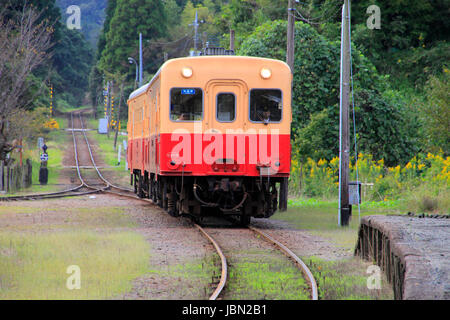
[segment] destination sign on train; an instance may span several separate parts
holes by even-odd
[[[196,91],[195,89],[182,89],[181,92],[182,95],[195,95]]]

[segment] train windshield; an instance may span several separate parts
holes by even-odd
[[[277,89],[252,89],[250,96],[250,120],[254,122],[261,122],[265,123],[276,122],[280,122],[282,117],[282,94],[281,90]]]
[[[174,88],[171,90],[170,111],[170,119],[173,121],[201,121],[203,116],[203,92],[201,88]]]
[[[218,121],[221,122],[232,122],[235,120],[236,106],[236,98],[234,94],[232,93],[221,93],[217,95],[217,97],[216,116]]]

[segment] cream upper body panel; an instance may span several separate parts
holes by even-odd
[[[140,101],[144,96],[152,96],[157,90],[160,94],[158,102],[159,106],[158,115],[150,111],[150,115],[156,122],[159,133],[170,133],[178,130],[185,130],[189,132],[202,132],[209,131],[227,133],[223,131],[230,129],[248,132],[265,130],[269,133],[290,134],[292,117],[291,104],[291,96],[292,76],[289,66],[281,61],[271,59],[237,56],[202,56],[174,59],[167,61],[160,69],[151,82],[132,93],[128,102],[131,110],[144,103]],[[171,92],[172,88],[194,88],[201,89],[203,93],[203,108],[202,119],[198,121],[184,121],[180,122],[171,120]],[[261,122],[250,121],[250,95],[253,89],[281,89],[281,99],[282,113],[280,121],[265,124]],[[234,121],[224,122],[218,121],[216,111],[217,95],[223,93],[235,96],[236,111]],[[186,67],[192,71],[191,77],[185,77],[182,72]],[[262,75],[263,68],[266,76],[269,69],[271,77],[264,79]]]

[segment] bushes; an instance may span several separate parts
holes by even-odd
[[[448,201],[445,200],[450,192],[450,157],[445,158],[440,154],[430,154],[413,157],[405,166],[386,167],[383,159],[376,162],[370,154],[359,154],[358,165],[357,163],[359,181],[363,182],[363,200],[389,200],[401,198],[406,198],[416,202],[416,207],[422,210],[434,211],[437,207],[448,211]],[[335,157],[330,161],[321,159],[317,162],[309,158],[303,163],[294,159],[292,163],[292,170],[290,182],[290,190],[292,194],[310,197],[321,197],[326,198],[338,196],[338,180],[339,158]],[[350,164],[350,180],[356,181],[356,166]]]
[[[321,158],[329,160],[338,153],[339,113],[339,80],[340,42],[328,40],[309,25],[297,21],[295,26],[296,42],[294,78],[292,106],[293,110],[293,134],[297,137],[296,145],[299,145],[301,150],[296,150],[304,156],[303,163],[308,156],[317,161]],[[387,78],[378,74],[373,64],[355,48],[352,48],[353,70],[355,90],[357,131],[362,151],[372,154],[377,158],[383,158],[389,166],[407,162],[417,152],[414,137],[418,133],[406,113],[404,101],[389,89]],[[277,20],[261,25],[244,41],[238,53],[242,55],[265,57],[284,60],[286,49],[286,21]]]

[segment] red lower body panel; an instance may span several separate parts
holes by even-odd
[[[288,177],[290,172],[290,160],[291,152],[290,135],[260,134],[207,134],[169,133],[145,139],[129,140],[128,157],[129,166],[131,170],[135,169],[161,175],[178,176],[183,174],[187,176],[229,175],[240,176],[252,176],[269,175],[277,177]]]

